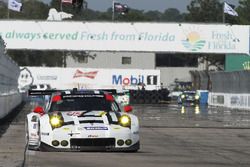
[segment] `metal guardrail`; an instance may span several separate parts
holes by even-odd
[[[239,109],[244,109],[249,110],[250,108],[250,94],[238,94],[220,93],[215,93],[211,92],[209,95],[209,99],[208,103],[209,105],[225,107]]]
[[[250,108],[250,85],[249,87],[250,79],[250,71],[246,71],[224,72],[209,72],[209,73],[202,71],[193,71],[191,72],[194,89],[198,89],[205,88],[210,91],[209,95],[209,99],[208,104],[210,105],[226,107],[231,108],[241,109],[245,109],[249,110]]]
[[[17,106],[21,103],[22,99],[21,95],[19,94],[18,87],[18,77],[20,73],[19,67],[10,57],[5,54],[5,46],[3,41],[0,37],[0,119],[7,115],[11,111]]]
[[[210,92],[227,93],[232,93],[236,94],[245,93],[250,93],[250,85],[249,87],[250,79],[250,71],[246,71],[226,72],[208,72],[210,73],[203,71],[191,71],[190,73],[192,77],[193,88],[196,90],[200,89],[203,90],[209,90]]]

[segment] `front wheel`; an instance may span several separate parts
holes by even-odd
[[[37,126],[38,130],[36,132],[35,129],[33,133],[32,131],[33,134],[37,133],[38,138],[36,137],[31,138],[31,133],[30,133],[28,120],[26,120],[25,125],[25,136],[26,146],[28,150],[39,150],[40,145],[41,141],[40,130],[40,125],[38,122],[38,128]]]

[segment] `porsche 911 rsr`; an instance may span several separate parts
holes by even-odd
[[[131,114],[132,108],[129,106],[125,106],[124,109],[127,112],[122,112],[113,97],[113,96],[107,93],[98,91],[60,91],[62,92],[53,93],[49,104],[45,110],[39,106],[36,107],[33,112],[27,115],[26,124],[26,133],[28,148],[31,149],[38,149],[44,151],[90,151],[94,150],[99,151],[136,151],[140,148],[139,137],[139,126],[138,119],[135,115]]]

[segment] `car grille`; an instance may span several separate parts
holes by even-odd
[[[70,139],[70,142],[71,146],[98,146],[96,147],[101,146],[115,146],[115,139],[113,138],[98,138],[94,139]]]
[[[189,97],[188,95],[187,100],[194,100],[194,97],[190,96]]]
[[[80,120],[79,122],[80,124],[89,123],[104,123],[103,120]],[[74,121],[67,121],[69,122],[65,122],[64,121],[63,126],[68,125],[74,125]]]

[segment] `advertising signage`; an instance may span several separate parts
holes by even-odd
[[[242,25],[198,24],[157,23],[124,23],[102,22],[74,22],[64,21],[60,22],[56,21],[20,21],[0,21],[0,33],[7,45],[7,49],[22,49],[45,50],[76,50],[99,51],[124,51],[147,52],[173,52],[196,53],[234,53],[249,54],[249,27]]]
[[[141,89],[141,85],[143,84],[146,90],[156,90],[160,88],[160,70],[156,70],[126,69],[111,69],[89,68],[67,68],[33,67],[21,67],[20,71],[20,75],[18,80],[19,88],[20,89],[34,85],[44,84],[49,85],[53,88],[60,89],[70,89],[74,88],[85,89],[125,89],[134,90]]]

